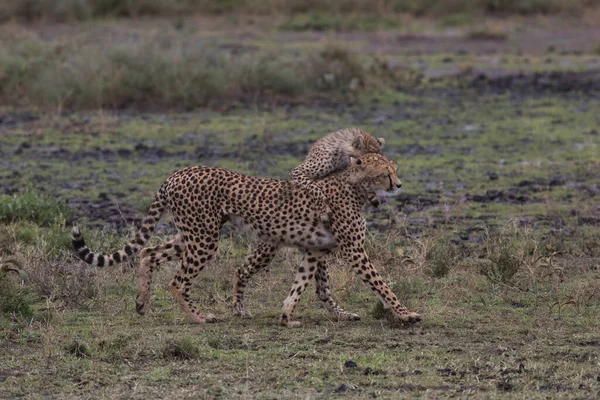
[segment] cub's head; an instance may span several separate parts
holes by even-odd
[[[380,154],[374,154],[370,153],[357,158],[351,157],[351,165],[348,169],[350,182],[361,186],[368,193],[376,192],[379,197],[387,197],[397,195],[402,184],[397,175],[397,163]]]
[[[362,134],[356,137],[352,143],[352,151],[351,156],[358,158],[363,155],[369,153],[374,153],[381,154],[382,149],[385,143],[385,139],[381,137],[382,138],[377,138],[365,132],[362,133]]]

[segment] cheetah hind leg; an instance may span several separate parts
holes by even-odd
[[[320,257],[317,256],[320,252],[303,251],[303,258],[301,263],[298,267],[295,276],[294,282],[290,291],[289,294],[284,301],[281,316],[279,320],[280,325],[288,327],[297,327],[301,325],[301,322],[292,318],[293,311],[301,296],[311,280],[312,280],[316,271],[316,262]]]
[[[150,290],[153,272],[155,267],[165,262],[181,260],[183,243],[180,236],[176,236],[174,239],[164,244],[143,249],[140,253],[140,265],[138,269],[138,292],[136,300],[136,312],[141,315],[145,315],[150,303]]]
[[[257,272],[262,269],[265,269],[269,265],[277,251],[277,246],[268,242],[261,242],[253,252],[247,256],[242,266],[235,271],[234,278],[234,297],[235,301],[233,309],[234,316],[237,316],[245,318],[251,318],[252,314],[246,310],[244,302],[244,290],[250,278]]]
[[[346,311],[337,305],[337,303],[332,299],[331,292],[329,285],[329,276],[327,266],[325,260],[319,260],[317,263],[317,270],[315,275],[316,285],[316,293],[326,310],[338,321],[356,321],[360,320],[360,315]]]
[[[217,251],[217,245],[209,235],[202,240],[198,237],[190,235],[188,239],[188,243],[194,243],[193,247],[189,245],[186,247],[181,266],[176,275],[169,284],[169,289],[174,296],[181,308],[194,323],[218,322],[216,318],[213,314],[202,315],[192,300],[190,294],[192,281],[212,258]]]

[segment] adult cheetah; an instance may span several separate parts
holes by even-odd
[[[316,202],[317,209],[321,210],[321,219],[327,222],[330,209],[327,198],[319,186],[314,181],[343,170],[349,166],[351,157],[357,158],[368,153],[375,153],[380,154],[386,139],[381,137],[377,138],[358,128],[346,128],[332,132],[315,142],[309,151],[304,161],[290,173],[290,179],[302,188],[306,189]],[[372,205],[378,206],[379,202],[375,194],[370,194],[369,201]]]
[[[372,265],[364,249],[366,223],[361,210],[370,192],[393,193],[402,185],[397,175],[397,164],[381,155],[369,154],[353,160],[346,170],[322,179],[318,184],[332,206],[329,225],[320,220],[319,213],[307,192],[287,181],[247,176],[220,168],[200,166],[185,168],[172,175],[161,185],[136,237],[121,250],[109,255],[93,253],[86,245],[78,227],[73,228],[72,243],[79,257],[88,263],[99,267],[110,266],[128,259],[141,251],[138,286],[137,310],[142,314],[149,303],[149,291],[153,267],[167,261],[182,260],[181,267],[169,284],[169,288],[184,311],[194,323],[216,322],[214,315],[202,315],[190,299],[191,280],[195,278],[217,251],[220,229],[227,220],[236,219],[250,226],[261,241],[255,251],[249,255],[242,266],[236,270],[234,282],[234,313],[239,316],[250,316],[244,305],[243,295],[245,286],[252,275],[269,264],[280,246],[291,246],[299,248],[303,255],[292,288],[284,302],[280,323],[287,326],[296,326],[300,323],[292,319],[293,309],[312,278],[316,280],[317,294],[327,310],[338,320],[357,320],[360,316],[342,310],[331,297],[327,267],[325,258],[336,246],[358,276],[376,292],[399,320],[413,322],[420,320],[420,315],[404,308]],[[170,243],[143,249],[161,216],[167,209],[171,211],[179,233]],[[284,200],[286,190],[291,191],[292,197]]]

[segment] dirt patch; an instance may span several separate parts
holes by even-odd
[[[20,123],[26,123],[31,122],[37,120],[39,116],[29,111],[21,111],[23,112],[0,113],[0,126],[13,126]],[[2,135],[2,130],[0,130],[0,135]]]
[[[419,33],[378,32],[370,33],[349,32],[333,33],[326,33],[310,32],[298,33],[282,32],[277,34],[277,39],[283,42],[298,41],[316,41],[321,40],[325,37],[333,37],[338,40],[353,42],[364,42],[361,50],[378,54],[401,55],[451,53],[493,54],[504,53],[522,53],[538,55],[547,53],[550,45],[555,52],[562,53],[578,53],[590,51],[590,38],[599,38],[600,30],[596,27],[574,27],[561,29],[525,29],[513,32],[508,32],[503,40],[498,40],[498,37],[480,38],[469,37],[468,33],[462,34],[456,29],[443,32]]]
[[[520,73],[505,74],[501,75],[490,73],[480,73],[472,79],[471,83],[473,87],[484,90],[491,90],[497,92],[512,91],[539,94],[550,92],[568,93],[571,92],[580,92],[587,93],[596,92],[600,93],[600,71],[594,70],[595,71],[575,72],[566,72],[562,71],[550,72]]]
[[[75,217],[84,217],[89,220],[91,225],[97,228],[101,228],[107,224],[118,229],[122,229],[127,228],[133,225],[138,228],[141,226],[142,214],[129,205],[125,204],[121,204],[112,199],[101,195],[101,199],[94,201],[83,198],[74,198],[69,200],[69,205],[73,211]]]

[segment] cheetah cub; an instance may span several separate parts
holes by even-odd
[[[367,153],[375,153],[380,154],[385,142],[385,138],[376,138],[370,134],[358,128],[347,128],[332,132],[315,142],[309,151],[307,156],[301,165],[292,170],[290,177],[293,182],[300,187],[309,191],[316,203],[317,209],[321,210],[320,219],[324,222],[328,221],[328,215],[331,211],[327,204],[327,200],[320,188],[314,181],[345,169],[350,165],[350,157],[358,158]],[[371,194],[368,201],[374,206],[379,206],[379,201],[375,194]]]

